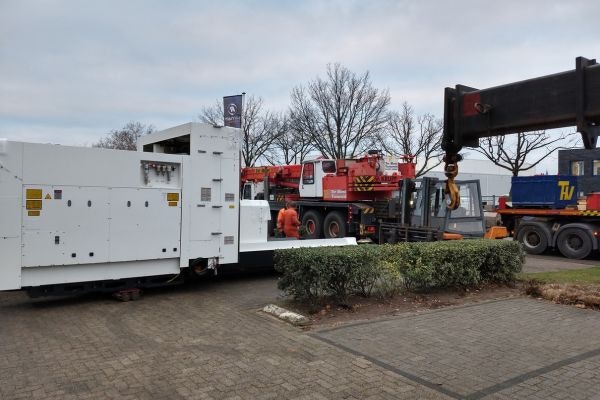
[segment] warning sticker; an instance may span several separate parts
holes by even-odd
[[[48,193],[47,195],[46,193],[45,199],[47,200],[51,200],[52,198],[52,196]]]
[[[26,189],[26,199],[42,199],[42,189]]]

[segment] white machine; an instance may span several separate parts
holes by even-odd
[[[138,152],[0,141],[0,290],[41,288],[48,294],[61,285],[77,289],[103,289],[128,285],[147,285],[151,277],[160,277],[154,283],[160,283],[190,267],[202,269],[237,263],[244,253],[261,253],[287,247],[346,245],[356,244],[353,238],[320,240],[268,241],[267,234],[270,215],[267,201],[240,201],[239,130],[197,123],[189,123],[142,137],[138,142]]]

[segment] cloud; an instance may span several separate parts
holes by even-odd
[[[87,142],[131,120],[139,120],[162,128],[195,119],[200,108],[223,96],[244,91],[263,97],[267,107],[280,110],[287,108],[290,89],[324,73],[326,63],[339,62],[357,72],[369,70],[377,87],[390,89],[395,107],[408,100],[420,112],[432,112],[441,117],[443,88],[459,83],[482,88],[574,68],[575,56],[593,57],[600,54],[599,29],[594,18],[600,10],[600,5],[593,1],[565,2],[552,1],[458,2],[364,1],[237,1],[221,2],[103,1],[51,1],[29,2],[4,0],[0,9],[0,135],[29,140]]]

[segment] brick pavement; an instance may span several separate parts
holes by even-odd
[[[76,299],[32,301],[20,292],[0,293],[0,399],[7,399],[308,399],[438,399],[453,398],[520,399],[600,399],[600,313],[524,298],[402,315],[385,320],[366,322],[329,330],[305,332],[257,311],[278,296],[274,276],[256,276],[150,291],[141,301],[122,303],[100,296],[81,297]]]
[[[432,399],[445,398],[438,393],[309,335],[257,311],[277,296],[274,276],[257,277],[199,284],[150,292],[140,301],[124,303],[98,296],[64,300],[31,301],[21,292],[0,293],[0,399],[392,399]]]
[[[599,399],[600,387],[600,313],[526,298],[520,298],[405,315],[382,321],[361,323],[319,332],[314,335],[328,343],[371,361],[375,364],[454,398],[543,399]]]

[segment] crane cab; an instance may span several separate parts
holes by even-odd
[[[336,160],[321,159],[317,160],[305,161],[302,166],[301,178],[299,188],[299,194],[301,198],[323,198],[323,178],[328,175],[336,173]]]
[[[434,178],[423,178],[418,184],[416,199],[410,222],[412,226],[425,226],[435,228],[442,232],[457,234],[467,237],[483,237],[485,232],[484,213],[481,203],[479,181],[474,180],[468,181],[457,181],[461,200],[461,206],[455,210],[449,210],[446,206],[446,197],[444,193],[444,182]]]

